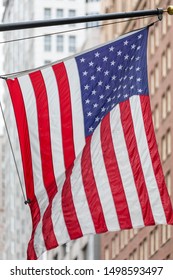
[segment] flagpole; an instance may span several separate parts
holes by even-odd
[[[158,8],[154,10],[142,10],[129,12],[111,13],[107,14],[91,15],[78,17],[70,18],[55,19],[45,20],[30,21],[20,22],[8,23],[0,24],[0,32],[7,31],[17,30],[22,29],[38,28],[42,27],[55,26],[63,25],[67,24],[84,23],[96,21],[109,20],[119,19],[126,18],[131,18],[147,16],[158,16],[159,19],[161,19],[164,12],[166,12],[171,15],[173,14],[173,6],[169,6],[165,11],[163,8]]]

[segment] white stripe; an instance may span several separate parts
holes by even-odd
[[[52,205],[52,219],[54,230],[55,235],[57,240],[59,244],[60,245],[64,244],[70,240],[70,239],[66,225],[64,218],[62,207],[62,193],[64,181],[64,175],[60,176],[62,177],[59,177],[57,182],[58,186],[58,191],[53,200]]]
[[[82,104],[81,96],[79,75],[76,62],[75,59],[70,59],[64,62],[65,65],[68,77],[70,89],[71,99],[72,112],[73,130],[75,152],[76,158],[82,150],[85,144],[84,124],[84,120]]]
[[[45,189],[42,177],[41,159],[39,142],[38,127],[37,115],[36,102],[35,97],[32,85],[28,75],[18,78],[19,82],[22,92],[25,106],[28,125],[31,149],[32,162],[33,168],[34,189],[37,200],[40,208],[40,212],[41,218],[39,223],[36,229],[34,237],[34,245],[37,256],[40,256],[46,249],[42,232],[42,218],[46,209],[48,205],[48,198],[47,193]]]
[[[123,130],[121,122],[119,105],[118,107],[118,104],[111,112],[110,117],[111,129],[114,148],[120,173],[126,197],[132,223],[133,227],[140,227],[144,226],[144,222],[143,220],[141,208],[137,192],[131,167],[127,150],[126,142],[125,142]]]
[[[50,123],[50,129],[51,143],[52,151],[53,165],[56,182],[58,188],[58,192],[52,203],[52,220],[54,231],[54,233],[59,244],[64,244],[64,240],[68,241],[69,237],[68,233],[62,212],[62,201],[61,197],[62,191],[62,187],[65,180],[65,169],[63,151],[61,123],[60,106],[59,95],[57,83],[55,75],[51,66],[42,70],[42,74],[44,79],[45,84],[47,93],[49,111]]]
[[[55,76],[52,67],[47,67],[49,68],[46,68],[41,71],[44,79],[44,81],[46,88],[47,93],[48,103],[50,122],[50,132],[51,140],[52,154],[53,162],[55,177],[57,178],[62,175],[65,171],[64,159],[63,154],[63,149],[62,140],[61,133],[62,135],[61,124],[60,106],[58,88]]]
[[[99,125],[96,129],[93,135],[91,142],[91,155],[92,167],[96,184],[102,207],[106,224],[109,231],[118,230],[120,230],[120,228],[114,203],[110,186],[105,167],[105,165],[102,152],[101,139],[100,130],[101,126]]]
[[[135,133],[138,147],[139,154],[140,156],[142,169],[144,174],[146,185],[152,210],[155,222],[158,224],[163,224],[167,223],[163,207],[161,200],[160,195],[153,168],[150,154],[147,140],[145,130],[142,114],[141,104],[140,101],[140,97],[134,96],[130,99],[132,117],[133,119]]]
[[[95,229],[90,211],[87,200],[83,184],[81,166],[81,153],[75,161],[74,166],[71,177],[71,187],[74,204],[74,205],[79,223],[83,234],[95,233]]]

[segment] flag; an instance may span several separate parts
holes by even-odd
[[[97,234],[112,231],[143,227],[158,224],[173,224],[173,212],[171,203],[165,183],[153,127],[150,105],[147,75],[147,47],[148,27],[127,34],[114,41],[50,65],[7,80],[9,90],[14,110],[19,138],[27,198],[30,200],[30,207],[33,227],[31,237],[28,246],[28,259],[36,259],[45,251],[87,234]]]

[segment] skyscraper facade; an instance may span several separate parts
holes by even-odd
[[[173,203],[173,171],[172,167],[173,155],[172,151],[173,147],[172,127],[173,113],[172,90],[173,60],[172,47],[173,41],[172,37],[173,27],[171,16],[164,12],[162,21],[158,21],[157,17],[142,18],[135,20],[131,20],[116,25],[103,27],[102,32],[102,40],[105,41],[116,37],[119,35],[135,29],[143,27],[155,21],[157,21],[150,29],[148,47],[148,72],[150,95],[153,120],[158,146],[168,190]],[[140,229],[135,229],[120,231],[122,232],[109,233],[102,235],[101,242],[101,259],[158,259],[173,259],[173,226],[156,226]],[[163,0],[148,1],[144,0],[140,1],[106,1],[107,5],[105,5],[105,1],[102,1],[102,12],[116,12],[151,9],[156,9],[159,7],[165,8],[172,3],[169,1],[161,1]]]

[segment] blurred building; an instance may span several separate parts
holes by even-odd
[[[4,136],[2,135],[0,135],[0,233],[1,231],[0,238],[0,260],[4,259],[5,238],[5,230],[4,226],[5,222],[5,217],[4,213],[5,209],[5,189],[4,180],[5,176],[4,163],[5,150],[4,143]]]
[[[173,90],[172,86],[173,66],[173,55],[172,51],[173,47],[173,36],[172,38],[173,26],[171,16],[165,13],[162,21],[155,24],[150,29],[148,47],[148,73],[153,119],[159,151],[161,157],[165,178],[172,202],[173,202],[173,164],[173,139],[172,135],[173,111],[173,105],[172,98]],[[173,259],[173,227],[169,226],[155,226],[137,230],[125,230],[120,232],[103,234],[101,239],[102,259]],[[156,9],[159,7],[165,8],[172,3],[169,1],[158,1],[160,0],[150,1],[143,0],[137,1],[119,1],[112,0],[108,1],[102,1],[102,12],[114,12],[151,9]],[[102,28],[102,42],[112,39],[119,35],[144,26],[157,20],[157,17],[153,18],[143,18],[136,20],[127,21],[121,24],[116,24]]]
[[[4,40],[6,41],[21,38],[37,36],[43,34],[47,36],[13,42],[4,44],[4,73],[11,73],[31,69],[37,67],[73,54],[82,46],[85,39],[85,30],[74,32],[68,30],[74,29],[75,25],[61,27],[55,26],[54,27],[19,30],[4,32]],[[31,230],[31,221],[29,207],[24,204],[24,200],[19,182],[8,140],[6,136],[5,143],[5,150],[4,167],[6,171],[4,180],[5,192],[5,203],[4,207],[5,219],[5,245],[3,259],[26,259],[27,244],[30,238]],[[27,0],[23,1],[19,0],[3,0],[4,9],[3,22],[16,22],[66,17],[70,17],[81,16],[85,14],[85,0],[54,0],[50,1],[46,0]],[[15,151],[19,151],[19,146],[16,125],[13,111],[9,95],[6,91],[4,95],[5,116],[13,148]],[[22,173],[22,169],[20,153],[16,152],[16,159],[23,187],[24,189],[24,179]],[[66,30],[69,32],[56,34],[51,36],[50,33],[55,33]],[[83,24],[75,26],[79,28],[86,26]]]

